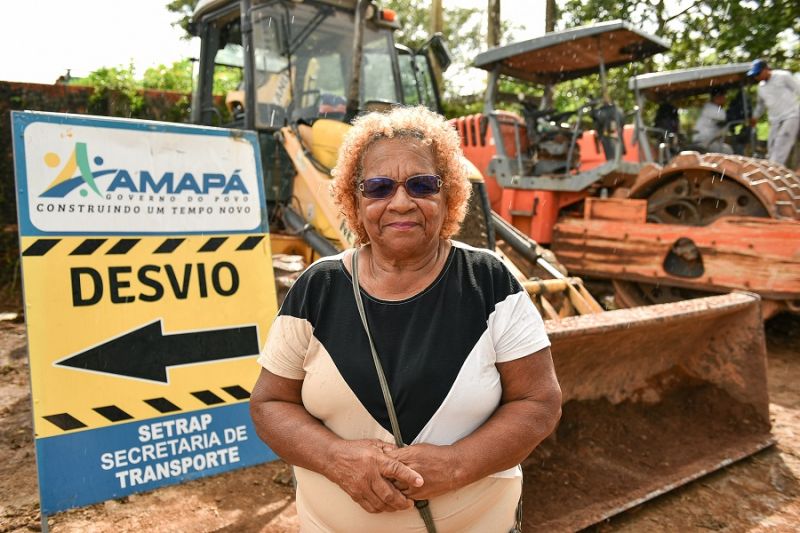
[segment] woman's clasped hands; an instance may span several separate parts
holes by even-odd
[[[439,446],[420,444],[399,449],[393,444],[374,439],[339,440],[331,448],[326,477],[337,484],[357,503],[369,513],[389,512],[411,508],[416,500],[427,499],[452,490],[456,477],[456,465],[448,446]]]

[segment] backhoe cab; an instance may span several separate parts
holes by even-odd
[[[192,119],[197,123],[245,127],[265,131],[273,131],[292,123],[326,118],[343,121],[364,110],[377,109],[393,104],[422,104],[436,110],[440,107],[437,88],[432,79],[431,59],[436,58],[444,69],[449,63],[449,55],[440,36],[435,36],[418,52],[394,43],[393,32],[399,26],[393,11],[379,8],[374,3],[341,0],[296,2],[285,0],[243,2],[232,0],[203,0],[195,10],[195,31],[202,41],[199,76]],[[226,121],[214,105],[212,94],[215,87],[232,84],[239,80],[238,88],[228,91],[225,102],[233,120]],[[355,80],[355,108],[347,110]],[[358,63],[362,67],[354,77],[353,69]],[[248,43],[252,48],[252,55],[244,52]],[[245,3],[249,16],[241,16]],[[255,103],[248,107],[249,98]],[[360,48],[359,56],[353,53]]]
[[[440,97],[433,75],[435,62],[442,71],[450,64],[449,53],[440,35],[435,35],[418,51],[396,44],[392,33],[398,26],[395,13],[367,0],[308,0],[303,2],[284,0],[201,0],[193,14],[192,29],[202,42],[192,116],[194,123],[255,130],[259,133],[273,251],[303,255],[308,262],[316,256],[333,254],[352,244],[352,236],[341,222],[330,197],[325,193],[339,145],[351,119],[365,111],[380,110],[396,104],[423,105],[440,112]],[[224,106],[218,105],[214,95],[227,89]]]

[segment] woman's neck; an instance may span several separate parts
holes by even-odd
[[[450,245],[449,241],[440,239],[436,246],[422,254],[407,258],[396,258],[383,254],[374,246],[363,247],[361,266],[358,271],[363,281],[364,289],[373,296],[383,299],[404,299],[415,295],[433,282],[442,270],[448,254]]]

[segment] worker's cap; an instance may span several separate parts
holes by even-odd
[[[756,76],[761,73],[763,69],[768,68],[767,62],[762,59],[757,59],[752,62],[750,69],[749,69],[746,74],[748,77],[752,77]]]

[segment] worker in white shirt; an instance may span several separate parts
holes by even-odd
[[[709,101],[704,104],[699,117],[695,124],[692,142],[701,146],[709,152],[732,154],[733,150],[731,146],[724,142],[724,138],[726,131],[726,112],[724,107],[726,100],[725,91],[720,88],[716,87],[711,90]]]
[[[769,130],[767,159],[781,164],[785,164],[796,139],[800,125],[800,83],[790,72],[783,70],[772,70],[763,59],[756,59],[746,74],[759,82],[758,89],[758,101],[750,124],[755,125],[757,121],[763,114],[765,109],[769,117],[770,132]]]

